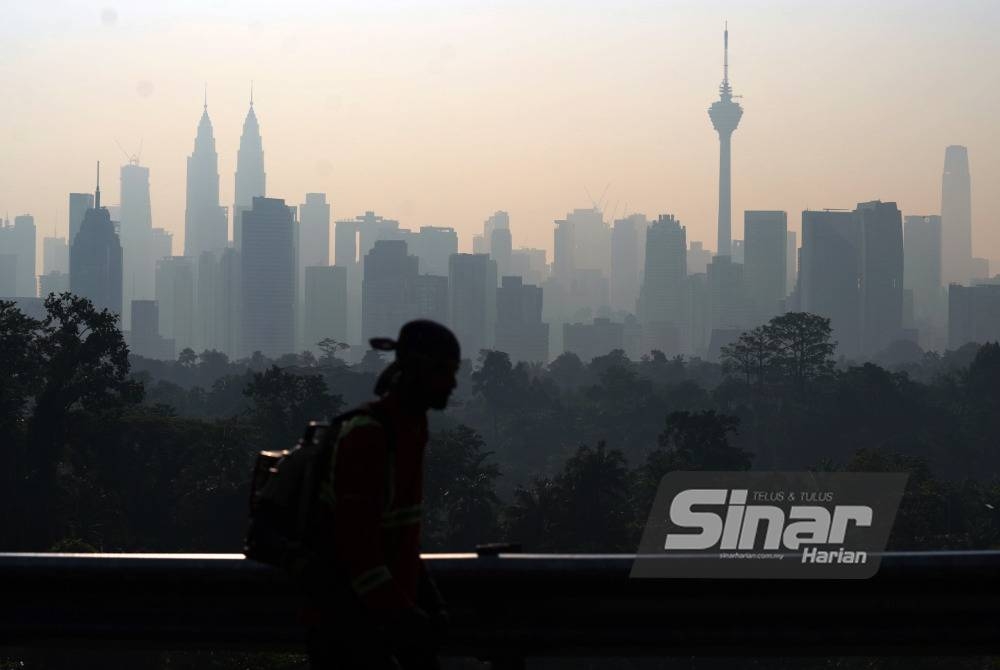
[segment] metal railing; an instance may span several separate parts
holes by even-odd
[[[426,558],[449,605],[453,625],[445,653],[484,658],[546,656],[801,655],[807,656],[936,654],[957,655],[1000,653],[1000,551],[885,553],[879,574],[869,580],[629,580],[632,555],[428,554]],[[0,554],[0,645],[20,647],[124,646],[165,649],[194,648],[273,650],[302,648],[302,631],[294,619],[298,601],[281,572],[234,554]]]

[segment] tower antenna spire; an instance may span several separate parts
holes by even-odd
[[[250,99],[249,103],[251,108],[253,105],[253,82],[251,79],[250,86]]]
[[[203,108],[207,113],[207,82],[205,82],[204,85],[204,99]]]
[[[100,161],[97,161],[97,174],[96,179],[95,202],[95,209],[100,209],[101,205],[100,204]]]
[[[728,83],[728,21],[726,21],[724,31],[724,81]]]

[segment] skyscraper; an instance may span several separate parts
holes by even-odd
[[[324,265],[307,267],[305,271],[304,292],[305,305],[304,326],[304,346],[310,351],[318,351],[317,343],[324,339],[330,338],[342,343],[346,342],[347,334],[347,269],[342,267]]]
[[[719,134],[720,146],[718,227],[718,255],[731,255],[731,136],[739,124],[743,111],[742,107],[733,100],[732,88],[728,78],[728,28],[724,32],[724,75],[722,83],[719,88],[720,98],[714,102],[708,111],[714,127]]]
[[[786,238],[786,285],[785,292],[786,296],[792,293],[795,287],[797,281],[798,265],[798,253],[797,232],[788,230]]]
[[[418,275],[418,258],[408,254],[406,242],[399,240],[378,240],[365,258],[362,292],[362,338],[364,342],[373,337],[391,337],[411,317],[410,290],[412,282]]]
[[[155,267],[155,296],[158,309],[159,332],[165,339],[172,339],[178,352],[186,348],[198,348],[195,339],[195,271],[194,260],[184,256],[174,256],[157,260]]]
[[[707,266],[714,254],[708,249],[704,248],[703,242],[699,241],[690,241],[687,256],[688,274],[703,274],[707,272]]]
[[[849,357],[858,356],[861,348],[861,303],[860,299],[861,265],[861,244],[860,223],[850,211],[803,211],[802,216],[802,233],[801,262],[799,270],[800,306],[802,311],[814,313],[831,319],[832,338],[837,344],[839,353]]]
[[[504,229],[509,230],[509,214],[499,209],[484,222],[482,236],[477,236],[480,240],[478,248],[474,248],[474,253],[492,254],[492,249],[493,231],[500,229]]]
[[[187,171],[185,221],[185,238],[184,255],[197,260],[203,251],[220,252],[226,248],[228,240],[228,224],[226,209],[220,206],[218,160],[212,124],[208,114],[206,98],[197,130],[193,152],[187,159]],[[259,192],[252,195],[263,195],[263,185]],[[237,191],[239,197],[244,197],[243,192]],[[237,172],[237,185],[241,178]],[[241,155],[244,149],[241,140]],[[247,134],[246,124],[243,135]],[[259,133],[257,139],[259,148]]]
[[[554,255],[552,273],[553,278],[564,286],[567,290],[572,281],[576,266],[575,257],[575,234],[574,225],[566,220],[557,220],[554,232]]]
[[[526,284],[540,286],[548,277],[548,267],[545,249],[525,248],[520,248],[512,251],[511,258],[511,274],[521,276]]]
[[[904,288],[913,291],[914,315],[921,330],[935,326],[940,326],[943,321],[942,260],[942,222],[940,216],[930,215],[928,216],[905,216],[904,221]]]
[[[53,272],[68,273],[69,263],[69,247],[65,238],[57,237],[45,237],[43,240],[43,273],[47,274]]]
[[[97,309],[106,309],[120,316],[122,309],[122,292],[123,260],[121,243],[108,210],[101,206],[100,197],[98,163],[98,180],[94,198],[94,207],[88,210],[72,243],[70,253],[70,290],[77,295],[90,299]]]
[[[480,350],[491,346],[495,329],[497,284],[496,263],[488,255],[459,253],[451,256],[449,264],[449,308],[451,328],[458,338],[465,356],[474,361],[478,358]]]
[[[734,262],[730,256],[718,255],[712,259],[707,268],[706,281],[709,311],[710,341],[718,343],[729,336],[718,333],[738,332],[747,326],[747,308],[745,295],[744,266]],[[710,344],[710,357],[716,347]]]
[[[172,256],[172,244],[173,234],[162,228],[154,228],[151,232],[151,255],[154,262],[162,258]]]
[[[410,290],[410,300],[413,310],[411,318],[425,318],[444,324],[448,324],[449,304],[448,276],[421,274],[412,279]]]
[[[68,245],[72,246],[75,237],[88,210],[94,208],[94,194],[90,193],[69,193],[69,199],[68,230],[69,232]]]
[[[599,271],[606,279],[610,276],[611,256],[610,250],[611,244],[611,228],[603,221],[603,213],[597,207],[583,209],[576,209],[568,214],[565,220],[571,227],[573,232],[572,236],[573,248],[572,255],[574,270],[590,269]],[[557,221],[558,226],[563,222]]]
[[[136,300],[131,303],[131,315],[130,320],[132,327],[129,333],[128,343],[131,353],[148,358],[167,360],[173,360],[175,355],[174,341],[161,337],[159,326],[159,309],[156,300]]]
[[[335,265],[348,268],[348,342],[354,344],[362,343],[362,297],[363,269],[366,255],[373,247],[376,240],[405,240],[404,231],[400,231],[398,221],[387,219],[369,210],[362,214],[351,219],[336,221],[335,226]]]
[[[297,288],[297,309],[299,313],[299,332],[302,339],[300,347],[315,347],[315,342],[310,342],[306,333],[306,321],[309,317],[307,313],[309,308],[305,300],[306,267],[330,266],[329,246],[330,242],[330,206],[324,193],[306,193],[306,203],[301,203],[298,208],[299,223],[296,228],[298,235],[296,242],[296,252],[298,269]]]
[[[946,148],[942,187],[941,210],[942,236],[942,273],[945,284],[953,283],[968,284],[971,278],[972,245],[971,240],[971,188],[967,147],[953,145]]]
[[[426,274],[447,277],[448,271],[448,260],[450,256],[458,251],[458,237],[456,231],[450,227],[422,226],[417,234],[413,235],[408,245],[409,251],[419,258],[420,274]]]
[[[881,351],[892,342],[902,337],[903,315],[903,238],[901,213],[894,202],[873,201],[859,204],[853,214],[859,219],[862,242],[862,279],[861,286],[862,312],[862,352],[870,356]]]
[[[242,234],[241,215],[252,207],[254,198],[265,196],[266,177],[264,169],[264,157],[259,124],[253,108],[253,97],[251,88],[250,106],[244,122],[237,158],[237,169],[235,175],[235,195],[233,211],[234,245],[237,250],[242,250]]]
[[[684,308],[685,285],[687,274],[687,252],[686,229],[673,215],[661,215],[647,228],[645,242],[645,265],[639,297],[639,319],[647,336],[643,346],[644,351],[656,349],[670,353],[679,353],[678,349],[681,345],[681,335],[686,329],[686,314]]]
[[[980,344],[1000,339],[1000,285],[983,284],[969,287],[950,284],[948,294],[948,344],[951,349],[956,349],[970,342]]]
[[[242,350],[248,356],[257,351],[272,357],[293,352],[295,343],[295,303],[296,281],[294,216],[291,209],[280,199],[254,197],[251,208],[242,214],[241,221],[243,246],[241,253]]]
[[[330,241],[330,205],[326,200],[325,193],[306,193],[306,203],[300,204],[299,209],[300,231],[300,248],[299,261],[302,268],[314,266],[325,266],[330,265],[329,245]]]
[[[633,214],[629,216],[615,221],[612,229],[611,244],[610,304],[612,309],[635,313],[637,309],[637,303],[644,264],[642,261],[645,251],[646,232],[649,224],[644,214]]]
[[[745,241],[744,274],[746,289],[752,320],[758,325],[764,323],[782,311],[786,290],[787,274],[786,265],[787,243],[787,213],[782,211],[746,211],[744,215],[744,235]]]
[[[495,348],[507,353],[513,363],[521,361],[548,363],[549,326],[542,322],[542,307],[543,293],[540,287],[532,285],[524,285],[520,276],[503,276],[501,286],[497,291],[497,317],[495,329]]]
[[[510,270],[512,249],[512,240],[511,233],[509,228],[495,228],[491,234],[490,243],[490,255],[496,262],[499,276],[510,274]]]
[[[121,167],[120,173],[121,195],[120,224],[120,236],[123,252],[123,305],[130,306],[133,299],[151,299],[155,292],[154,268],[156,263],[151,250],[152,232],[149,169],[138,164],[137,159],[132,158],[128,164]],[[130,328],[131,308],[123,312],[124,328]]]
[[[14,270],[8,268],[8,272],[12,272],[14,279],[13,292],[5,297],[37,297],[36,258],[36,246],[37,232],[33,216],[25,214],[16,217],[12,226],[8,220],[5,224],[0,221],[0,254],[11,256],[14,260],[8,260],[7,264]]]

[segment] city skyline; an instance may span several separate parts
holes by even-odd
[[[593,65],[596,82],[624,73],[630,83],[660,86],[677,100],[664,107],[641,102],[643,95],[615,91],[574,98],[582,89],[578,79],[565,78],[561,90],[543,95],[538,74],[516,87],[500,50],[474,46],[470,37],[490,31],[472,11],[453,18],[467,33],[445,34],[446,17],[432,11],[414,30],[442,47],[430,53],[426,71],[410,72],[398,58],[414,46],[404,41],[389,48],[383,64],[369,63],[385,84],[370,98],[356,97],[366,88],[336,66],[337,76],[304,88],[296,66],[315,45],[319,28],[304,31],[301,46],[285,50],[282,39],[272,59],[288,72],[277,80],[265,65],[156,65],[163,78],[132,78],[136,64],[149,64],[142,51],[116,71],[98,66],[95,85],[80,91],[50,88],[43,74],[70,73],[76,66],[51,60],[99,38],[108,44],[100,62],[136,43],[133,27],[154,45],[160,39],[210,27],[227,36],[235,30],[229,19],[166,20],[158,29],[140,9],[121,9],[113,20],[93,10],[94,30],[54,46],[59,29],[40,25],[21,7],[10,24],[38,33],[27,61],[47,64],[25,89],[25,66],[12,74],[13,96],[0,114],[11,134],[12,159],[0,168],[0,205],[12,214],[33,213],[40,236],[66,235],[65,193],[87,191],[93,158],[115,165],[116,139],[129,146],[143,140],[142,166],[150,168],[152,226],[174,233],[174,254],[184,249],[184,168],[200,114],[202,81],[207,79],[219,164],[221,203],[235,202],[231,186],[249,79],[256,80],[256,107],[267,152],[268,196],[300,203],[308,192],[325,192],[337,221],[372,209],[414,230],[424,225],[451,226],[459,233],[459,251],[468,251],[479,223],[493,210],[507,210],[517,244],[552,251],[552,223],[573,207],[589,206],[587,190],[596,195],[608,184],[606,223],[630,213],[675,213],[688,229],[688,239],[714,249],[717,200],[718,138],[704,117],[705,102],[718,78],[721,11],[677,11],[673,17],[686,33],[669,46],[631,38],[655,32],[616,15],[607,24],[608,43],[593,43],[590,51],[559,41],[546,76],[558,81],[571,65]],[[993,91],[960,86],[967,76],[962,66],[983,34],[976,27],[991,10],[966,4],[952,10],[966,44],[932,69],[911,66],[933,49],[907,53],[906,69],[887,54],[881,76],[851,70],[852,83],[821,109],[811,103],[817,92],[806,84],[787,89],[788,81],[830,82],[847,73],[858,54],[834,44],[823,59],[806,50],[777,69],[764,65],[816,34],[804,23],[792,42],[777,50],[760,30],[769,19],[779,36],[789,29],[774,11],[752,17],[735,7],[725,13],[733,24],[732,59],[752,114],[741,124],[733,154],[733,211],[778,210],[790,212],[789,230],[799,231],[799,210],[851,206],[875,198],[897,202],[904,215],[939,215],[942,155],[945,145],[968,145],[972,177],[973,255],[994,259],[1000,256],[1000,236],[992,220],[1000,204],[989,185],[1000,180],[1000,157],[983,130]],[[884,31],[882,48],[919,42],[924,30],[891,7],[876,10],[866,30]],[[45,138],[29,131],[72,100],[84,100],[86,134],[48,126]],[[496,104],[490,114],[469,109],[461,92],[445,83],[487,71],[477,90]],[[546,103],[505,123],[498,118],[514,101]],[[407,104],[383,108],[389,86],[406,74],[415,76],[397,92]],[[286,18],[254,28],[263,42],[296,24]],[[552,24],[544,7],[511,45]],[[806,138],[792,120],[809,112],[809,126],[823,125],[822,137]],[[55,166],[45,146],[57,140],[72,151]],[[589,31],[602,13],[589,6],[574,20]],[[401,26],[367,24],[364,10],[352,19],[384,36]],[[775,151],[776,136],[802,148],[793,156]],[[918,109],[911,104],[916,90],[928,94],[932,84],[939,90]],[[651,8],[635,7],[632,20],[667,16]],[[954,28],[939,27],[937,47],[949,45]],[[310,110],[301,100],[314,98],[327,90],[327,103]],[[540,167],[559,168],[559,178],[534,179]],[[436,99],[412,87],[437,80]],[[887,100],[865,97],[881,78]],[[549,115],[561,100],[566,119],[562,127]],[[117,183],[108,182],[104,201],[118,202]],[[500,18],[502,24],[530,11],[521,7]],[[12,50],[24,52],[23,34],[13,37]],[[23,154],[43,157],[39,164],[16,160]],[[906,117],[887,116],[893,108],[906,105]],[[589,166],[580,168],[579,154],[591,154]],[[656,78],[643,58],[663,69]],[[200,48],[231,53],[231,45]],[[424,175],[411,172],[422,156]],[[858,19],[848,11],[833,23]],[[43,100],[51,103],[34,116],[32,111]],[[253,44],[244,46],[249,57],[259,53]],[[502,170],[516,160],[523,170]],[[743,237],[737,223],[732,237]]]

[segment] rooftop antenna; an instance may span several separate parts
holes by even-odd
[[[97,161],[97,177],[95,193],[95,209],[101,209],[100,200],[100,186],[99,188],[100,180],[100,161]]]
[[[251,79],[250,86],[250,104],[249,102],[251,109],[253,106],[253,82]]]
[[[207,112],[207,82],[205,82],[204,85],[204,97],[203,110]]]

